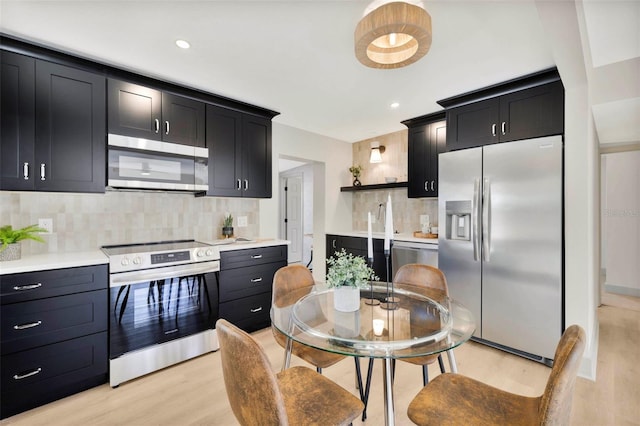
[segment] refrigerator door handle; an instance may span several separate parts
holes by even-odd
[[[475,178],[474,181],[474,190],[472,212],[472,222],[471,227],[473,246],[474,261],[478,261],[479,259],[480,244],[479,221],[480,199],[480,187],[479,179]]]
[[[491,237],[490,222],[490,216],[491,212],[490,208],[491,200],[491,191],[489,178],[484,178],[483,183],[482,210],[482,249],[483,259],[486,263],[490,261],[490,241]]]

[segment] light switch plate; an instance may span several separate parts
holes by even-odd
[[[430,223],[430,219],[429,215],[420,215],[420,224],[422,225],[426,225]]]
[[[237,221],[238,223],[238,227],[247,227],[248,225],[248,223],[247,216],[239,216]]]
[[[46,234],[50,234],[53,233],[53,220],[50,218],[41,218],[39,219],[38,220],[38,226],[47,230]]]

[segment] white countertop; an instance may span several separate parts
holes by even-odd
[[[394,241],[404,241],[436,245],[438,244],[438,239],[420,238],[414,237],[412,233],[401,233],[397,234],[394,234]],[[367,238],[367,231],[349,231],[347,232],[327,232],[327,234],[347,236],[354,237]],[[384,239],[384,232],[373,232],[371,236],[375,239]]]
[[[25,256],[18,260],[0,262],[0,275],[4,275],[28,272],[96,265],[109,263],[109,258],[99,249],[79,252],[49,253]],[[203,241],[206,243],[216,245],[220,251],[225,251],[264,247],[280,245],[289,245],[290,241],[275,239],[258,239],[244,242],[230,240],[225,240]]]
[[[100,249],[78,252],[53,253],[49,253],[25,256],[18,260],[0,262],[0,275],[56,269],[96,265],[101,264],[108,264],[108,258]]]

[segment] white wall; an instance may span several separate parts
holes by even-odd
[[[602,208],[603,240],[603,264],[606,274],[605,291],[640,297],[640,227],[640,151],[630,151],[602,155],[603,171],[603,204]]]
[[[350,143],[305,131],[274,122],[272,136],[272,158],[277,159],[281,156],[314,161],[314,214],[314,248],[313,271],[316,280],[324,281],[325,269],[325,234],[327,230],[336,231],[351,231],[352,215],[352,198],[350,193],[340,193],[340,187],[349,185],[350,177],[348,170],[352,160],[352,147]],[[278,238],[278,210],[279,202],[277,161],[273,161],[273,194],[273,198],[260,201],[260,235],[266,238]]]

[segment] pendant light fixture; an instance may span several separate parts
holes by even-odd
[[[431,18],[425,9],[417,5],[404,2],[391,2],[385,3],[366,14],[358,24],[355,31],[355,51],[357,59],[363,64],[372,68],[386,69],[403,67],[413,63],[425,56],[431,46],[432,38]]]

